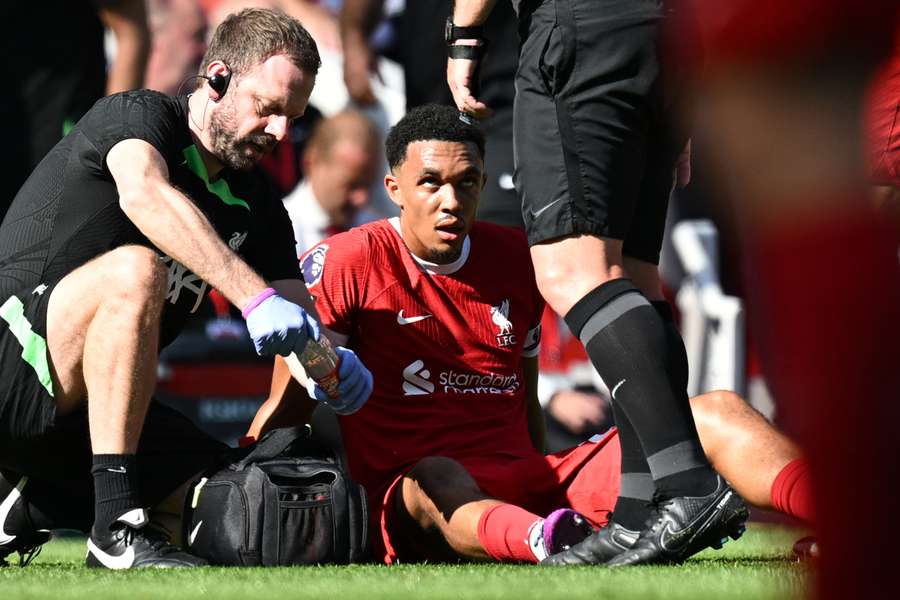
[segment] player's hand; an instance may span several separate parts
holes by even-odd
[[[569,431],[574,434],[581,434],[602,424],[606,416],[606,403],[599,394],[587,393],[575,390],[561,390],[552,397],[547,407],[548,412]]]
[[[475,79],[478,64],[477,60],[448,58],[447,69],[447,82],[458,110],[480,119],[491,116],[493,112],[488,106],[476,98],[473,91],[476,84]]]
[[[359,410],[369,398],[373,388],[373,378],[371,373],[362,363],[353,351],[347,348],[338,346],[335,350],[340,359],[338,374],[339,381],[337,398],[332,398],[311,378],[307,378],[307,390],[311,398],[330,406],[338,415],[347,415],[352,414]]]
[[[317,340],[319,336],[319,325],[302,307],[279,296],[274,291],[257,303],[255,299],[243,311],[248,331],[253,341],[255,349],[260,356],[271,356],[277,354],[286,356],[299,347],[303,347],[309,337]]]

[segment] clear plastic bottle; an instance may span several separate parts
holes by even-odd
[[[339,381],[338,370],[340,360],[327,337],[321,335],[318,342],[310,337],[297,357],[308,377],[312,378],[331,398],[337,398]]]

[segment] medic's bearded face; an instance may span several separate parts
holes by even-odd
[[[384,178],[389,197],[401,208],[400,223],[404,241],[411,252],[421,259],[444,265],[459,257],[465,238],[473,224],[481,191],[486,183],[483,161],[475,143],[427,140],[412,142],[407,146],[406,158]]]

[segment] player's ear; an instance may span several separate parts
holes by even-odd
[[[400,192],[398,178],[392,171],[388,171],[384,178],[384,185],[388,195],[392,202],[400,208],[403,208]]]

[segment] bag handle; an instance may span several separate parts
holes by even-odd
[[[257,442],[251,448],[250,452],[241,459],[233,464],[232,468],[239,471],[251,464],[272,459],[280,455],[296,441],[301,438],[309,438],[311,434],[311,428],[308,424],[302,426],[288,427],[275,429],[268,432]]]

